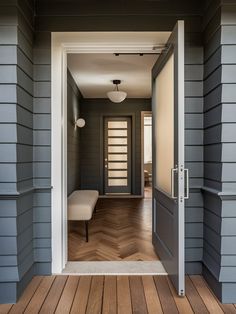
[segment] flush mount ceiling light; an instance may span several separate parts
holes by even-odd
[[[123,101],[127,97],[127,93],[123,91],[121,91],[118,89],[118,85],[122,82],[119,80],[113,80],[113,84],[115,85],[115,90],[113,91],[108,92],[107,95],[110,100],[115,103],[119,103]]]

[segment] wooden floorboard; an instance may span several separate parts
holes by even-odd
[[[152,198],[147,199],[99,199],[97,205],[97,209],[89,223],[89,242],[85,242],[85,233],[84,222],[70,222],[69,226],[68,247],[68,257],[69,261],[119,261],[123,260],[130,261],[147,261],[158,260],[152,244]]]
[[[82,314],[86,313],[87,304],[90,291],[91,283],[91,276],[82,276],[79,281],[78,287],[75,295],[70,313],[74,314],[79,313],[77,314]]]
[[[147,310],[146,302],[143,287],[142,280],[140,276],[130,276],[129,280],[130,282],[131,300],[132,306],[132,310],[134,314],[144,314],[148,313]]]
[[[17,314],[21,313],[25,310],[33,296],[40,284],[43,279],[43,277],[39,276],[35,276],[25,290],[17,304],[13,305],[9,312],[9,313],[13,314]]]
[[[16,304],[0,304],[0,314],[17,313],[58,313],[65,314],[69,313],[86,314],[146,314],[151,314],[162,313],[166,314],[183,313],[189,314],[194,313],[236,313],[236,308],[234,304],[221,304],[214,295],[203,278],[202,276],[186,276],[186,297],[179,297],[176,293],[168,276],[67,276],[61,276],[34,277],[19,300]]]
[[[103,304],[102,313],[105,314],[116,314],[117,312],[117,281],[115,276],[106,276],[104,281],[104,285]]]
[[[99,314],[101,313],[102,305],[103,294],[104,282],[104,277],[102,276],[94,276],[92,279],[91,287],[89,296],[88,301],[86,312],[88,314]]]
[[[128,276],[118,276],[117,279],[117,306],[118,314],[131,314],[132,312],[131,298],[130,291],[129,280]]]
[[[203,300],[207,308],[210,313],[220,314],[224,313],[220,306],[207,286],[202,276],[197,275],[195,276],[190,276],[191,279],[193,283],[199,294]]]
[[[169,287],[168,281],[166,276],[154,276],[154,278],[156,286],[160,300],[162,306],[163,312],[169,314],[173,314],[178,313],[177,307]]]

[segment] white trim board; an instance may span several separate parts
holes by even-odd
[[[68,262],[63,270],[62,274],[87,275],[167,275],[167,274],[161,262],[159,261],[108,261],[104,262],[100,261],[90,261],[86,262]]]
[[[52,80],[51,85],[51,98],[52,103],[51,108],[51,124],[52,128],[51,135],[51,158],[52,164],[51,169],[52,191],[51,195],[52,217],[52,273],[61,273],[67,262],[67,53],[88,53],[143,52],[153,52],[153,47],[160,45],[163,48],[171,32],[57,32],[53,32],[51,38],[51,76]]]

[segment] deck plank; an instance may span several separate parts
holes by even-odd
[[[10,309],[12,308],[13,304],[0,304],[0,314],[5,314],[9,313]]]
[[[43,278],[42,276],[35,276],[29,284],[25,290],[19,301],[15,304],[14,304],[9,312],[9,313],[14,314],[16,314],[23,313],[30,301],[34,294],[41,282]]]
[[[174,300],[168,284],[166,276],[154,276],[154,279],[158,293],[162,307],[164,313],[167,314],[171,314],[178,313],[178,311]]]
[[[23,313],[30,314],[38,313],[54,281],[56,277],[54,276],[48,276],[44,277],[34,295],[26,308],[25,312]]]
[[[148,311],[149,314],[163,313],[161,305],[159,298],[154,281],[152,276],[142,276],[142,280],[143,284],[145,297]]]
[[[146,302],[144,294],[142,281],[140,276],[131,276],[129,277],[130,285],[131,297],[132,309],[134,314],[144,314],[148,313],[147,310]]]
[[[224,313],[218,303],[215,299],[213,295],[207,286],[207,285],[202,276],[198,275],[193,275],[195,276],[190,276],[190,278],[192,281],[198,292],[205,304],[207,308],[210,313],[219,314],[220,314]]]
[[[29,314],[44,313],[51,314],[49,313],[96,314],[100,313],[107,314],[145,314],[166,313],[164,314],[184,313],[188,314],[223,313],[236,314],[236,308],[235,304],[222,304],[213,293],[202,276],[198,275],[190,276],[186,276],[186,297],[184,298],[178,296],[170,280],[167,276],[123,276],[118,276],[47,276],[43,277],[39,276],[34,277],[19,300],[15,305],[11,304],[0,304],[0,314],[24,313]]]
[[[45,300],[39,313],[44,314],[49,314],[54,313],[56,308],[59,301],[64,288],[68,277],[66,276],[57,276]]]
[[[75,296],[73,302],[70,314],[85,314],[86,312],[87,305],[88,299],[89,294],[91,285],[91,276],[81,276]]]
[[[129,280],[128,276],[118,276],[117,279],[117,300],[118,314],[132,314],[131,297],[130,293]]]
[[[100,314],[102,309],[103,290],[104,278],[103,276],[94,276],[92,279],[91,287],[89,296],[88,301],[86,312],[88,314]]]
[[[104,282],[104,287],[103,302],[103,306],[102,313],[105,314],[116,314],[117,312],[117,286],[116,277],[114,276],[106,276]]]
[[[190,304],[187,298],[188,297],[179,297],[176,292],[176,291],[173,286],[173,285],[170,280],[168,276],[167,278],[169,286],[170,289],[175,302],[179,312],[185,314],[192,314],[194,313]]]
[[[208,311],[203,301],[195,287],[192,282],[188,275],[187,277],[186,275],[185,284],[186,282],[186,296],[188,299],[195,314],[207,314],[208,312]]]
[[[55,312],[57,314],[64,314],[69,313],[72,305],[73,301],[77,288],[79,280],[79,276],[70,276],[67,281],[65,287],[63,291],[60,299]]]

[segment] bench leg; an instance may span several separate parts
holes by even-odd
[[[86,241],[87,243],[89,239],[88,234],[88,221],[85,221],[85,225],[86,237]]]

